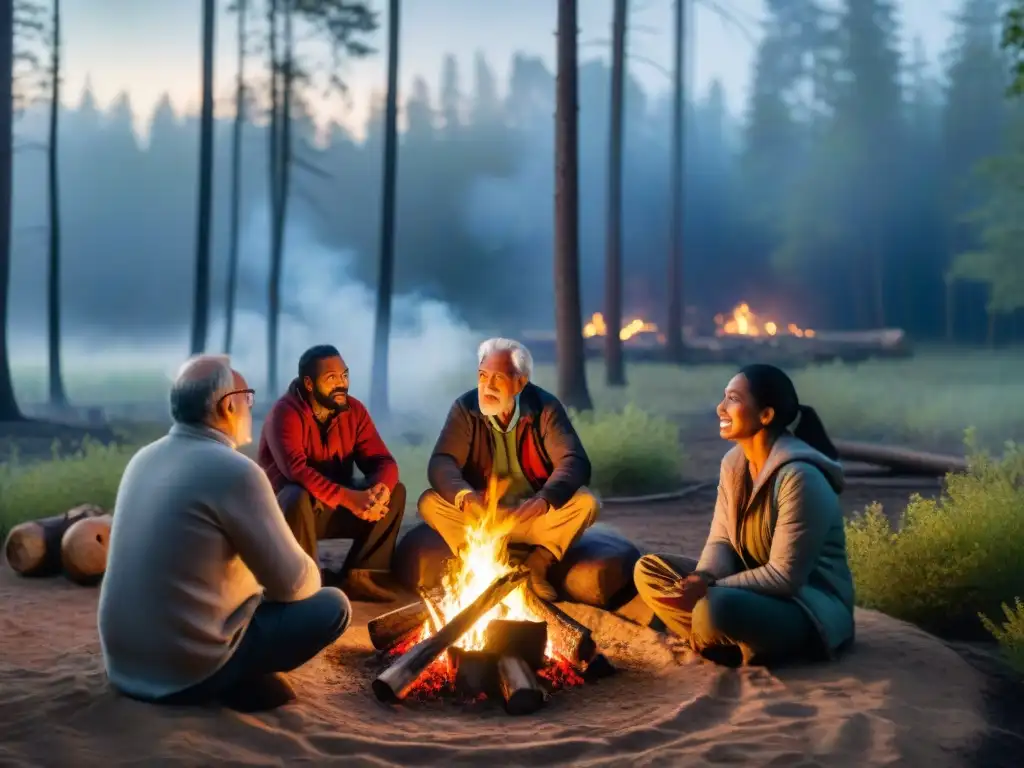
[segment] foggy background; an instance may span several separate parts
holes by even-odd
[[[971,169],[979,159],[1001,152],[1016,117],[1003,99],[1006,65],[998,51],[998,3],[970,0],[967,19],[950,18],[958,3],[896,3],[897,11],[913,11],[916,28],[902,24],[898,12],[860,35],[871,53],[858,76],[862,93],[882,93],[877,99],[852,103],[806,87],[808,76],[783,65],[804,47],[780,20],[815,13],[810,2],[734,2],[740,23],[729,35],[706,9],[697,14],[686,132],[685,294],[691,317],[699,324],[745,300],[760,313],[819,329],[902,326],[918,339],[941,339],[945,333],[943,276],[954,254],[971,246],[972,230],[961,221],[978,198]],[[431,28],[418,32],[415,9],[406,18],[402,38],[419,40],[403,58],[398,175],[395,321],[391,345],[393,398],[397,404],[464,371],[469,386],[475,344],[485,334],[552,329],[554,1],[527,23],[526,2],[509,34],[524,39],[521,49],[502,60],[465,50],[489,49],[502,34],[500,19],[478,20],[458,56],[423,53]],[[95,20],[76,29],[72,12],[65,23],[70,86],[62,113],[60,158],[63,246],[64,355],[69,379],[84,367],[133,358],[170,372],[186,354],[194,269],[198,120],[182,106],[199,100],[199,3],[187,18],[195,37],[182,46],[180,68],[154,67],[127,55],[149,38],[136,27],[134,47],[114,48],[123,76],[151,96],[166,69],[168,90],[147,116],[134,106],[131,91],[100,107],[93,91],[116,88],[108,61],[95,60],[105,79],[94,87],[71,60],[78,36],[103,36]],[[301,351],[314,343],[335,342],[352,366],[355,392],[364,396],[369,374],[380,211],[383,77],[371,78],[366,67],[384,71],[384,16],[373,59],[352,64],[345,110],[311,92],[296,125],[297,148],[285,248],[280,360],[287,375]],[[671,65],[670,3],[637,3],[630,29],[624,163],[624,316],[663,322],[669,237],[670,98],[663,68]],[[26,109],[16,127],[12,288],[9,323],[14,367],[45,364],[46,181],[44,144],[48,105]],[[586,5],[580,52],[581,262],[584,316],[602,309],[609,72],[600,39],[610,36],[611,2]],[[257,386],[264,375],[268,245],[266,137],[256,108],[244,138],[244,192],[235,358]],[[234,16],[220,13],[217,85],[220,103],[216,137],[211,349],[222,344],[229,213],[229,178]],[[975,343],[985,337],[984,291],[959,287],[955,340]],[[884,286],[867,276],[869,258],[879,258]],[[260,89],[264,63],[254,55],[247,65]],[[841,131],[823,133],[824,113]],[[870,255],[863,242],[868,229],[874,234]],[[110,1],[100,15],[127,7]]]

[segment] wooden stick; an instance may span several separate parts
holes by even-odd
[[[411,631],[427,622],[430,618],[426,606],[421,602],[416,602],[381,615],[369,621],[367,626],[372,645],[377,650],[382,651],[390,649],[403,637]]]
[[[872,464],[886,467],[898,473],[931,476],[942,476],[951,472],[967,472],[968,462],[962,457],[915,451],[910,449],[837,439],[833,441],[842,460]]]
[[[514,656],[501,656],[498,661],[498,675],[501,692],[505,702],[505,710],[512,715],[524,715],[534,713],[542,707],[545,701],[545,693],[529,664],[521,658]]]
[[[6,540],[4,549],[7,562],[15,572],[25,576],[51,576],[60,573],[62,567],[61,558],[61,541],[65,533],[75,522],[88,517],[97,517],[105,514],[104,510],[94,505],[86,504],[71,509],[64,514],[23,523],[13,527]]]
[[[596,654],[596,644],[592,638],[590,629],[579,623],[556,606],[540,599],[531,589],[524,589],[526,605],[538,619],[546,623],[548,635],[556,652],[574,664],[587,664]]]
[[[523,568],[499,577],[472,603],[430,637],[423,640],[398,659],[374,680],[372,688],[378,699],[383,702],[397,702],[404,698],[422,672],[442,653],[475,625],[478,620],[525,581],[528,572]]]

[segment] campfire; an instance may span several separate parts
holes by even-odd
[[[452,559],[438,589],[420,591],[421,600],[372,620],[368,627],[372,644],[391,664],[373,681],[373,692],[381,702],[394,703],[407,699],[427,699],[447,695],[476,700],[500,698],[509,714],[528,714],[541,708],[553,691],[606,675],[614,671],[607,659],[598,652],[589,630],[553,605],[539,599],[527,584],[527,572],[517,564],[506,546],[513,522],[502,515],[497,502],[503,492],[497,480],[492,477],[487,494],[487,514],[467,529],[466,546],[460,557]]]
[[[714,317],[717,336],[768,336],[787,335],[803,338],[812,338],[816,335],[813,329],[803,329],[791,322],[783,327],[781,323],[760,316],[753,312],[747,302],[738,304],[729,314],[719,314]]]
[[[659,330],[657,325],[637,317],[630,320],[620,329],[619,336],[622,341],[626,341],[636,338],[641,338],[643,334],[659,334]],[[608,332],[606,323],[602,314],[598,312],[593,314],[590,320],[583,326],[583,338],[605,337]]]

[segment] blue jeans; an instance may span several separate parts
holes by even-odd
[[[186,705],[212,702],[235,686],[274,673],[291,671],[310,660],[344,633],[351,621],[351,607],[347,598],[338,588],[324,587],[308,599],[287,603],[264,602],[257,608],[245,633],[230,659],[209,678],[185,690],[161,699],[161,703]]]

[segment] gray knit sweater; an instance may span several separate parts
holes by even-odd
[[[128,463],[118,490],[105,575],[100,592],[98,624],[104,661],[112,684],[126,693],[144,699],[156,699],[185,689],[208,678],[229,659],[262,598],[285,602],[308,598],[321,587],[318,566],[300,548],[285,521],[267,477],[257,464],[236,451],[226,436],[210,428],[179,425],[172,427],[168,435],[141,449]]]

